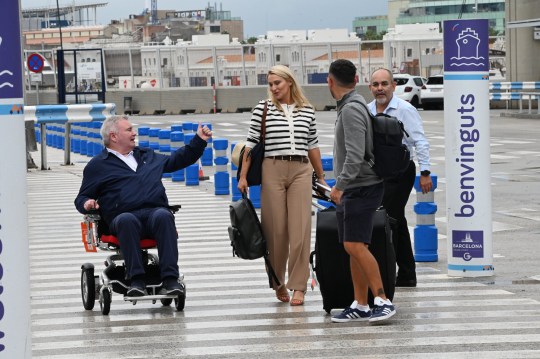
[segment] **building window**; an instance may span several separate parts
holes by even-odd
[[[407,58],[412,58],[413,54],[413,49],[411,48],[407,48],[406,53]]]

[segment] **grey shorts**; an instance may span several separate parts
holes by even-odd
[[[381,205],[384,187],[382,182],[371,186],[359,187],[344,191],[341,200],[341,204],[336,206],[336,214],[339,239],[340,243],[347,242],[359,242],[369,244],[371,240],[374,214],[377,208]]]

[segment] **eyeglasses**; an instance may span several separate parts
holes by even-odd
[[[383,82],[378,83],[380,82],[375,82],[371,83],[372,88],[373,87],[377,87],[381,86],[384,87],[388,87],[390,84],[390,82],[386,81],[381,81]]]

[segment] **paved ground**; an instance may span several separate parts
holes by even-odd
[[[266,283],[262,260],[246,261],[232,257],[227,233],[229,196],[214,196],[211,180],[193,188],[165,180],[171,203],[182,203],[182,209],[176,217],[179,231],[180,265],[185,275],[188,288],[186,307],[182,313],[158,304],[138,303],[135,307],[114,294],[110,315],[102,316],[98,303],[93,311],[84,311],[80,297],[80,265],[90,261],[101,271],[106,253],[86,254],[81,243],[79,225],[81,218],[72,205],[80,184],[82,170],[88,158],[72,156],[73,166],[62,166],[63,152],[48,148],[49,171],[32,170],[28,172],[28,190],[31,280],[33,358],[283,358],[287,357],[368,358],[390,357],[397,358],[540,358],[540,270],[538,266],[540,254],[540,124],[539,120],[502,118],[497,111],[492,111],[491,126],[493,218],[494,277],[472,279],[447,277],[446,272],[446,249],[443,112],[422,112],[432,150],[432,171],[440,176],[436,199],[439,210],[436,216],[439,233],[439,262],[418,264],[418,288],[397,289],[395,297],[398,313],[389,325],[371,326],[361,323],[334,324],[322,309],[321,297],[317,289],[308,292],[304,307],[293,307],[276,301]],[[212,122],[215,135],[235,141],[245,137],[249,113],[154,117],[133,117],[133,123],[161,127],[184,121]],[[322,152],[330,153],[335,112],[322,112],[318,114]],[[413,195],[409,207],[410,227],[414,228]],[[39,153],[32,153],[39,167]],[[213,172],[205,168],[205,175]]]

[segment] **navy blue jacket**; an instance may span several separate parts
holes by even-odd
[[[189,144],[177,150],[170,156],[157,153],[152,149],[135,147],[133,153],[138,165],[137,170],[133,171],[129,166],[116,156],[105,149],[89,161],[84,170],[82,183],[77,197],[74,202],[78,211],[83,214],[89,213],[84,208],[84,203],[90,199],[96,199],[100,207],[100,212],[104,220],[109,224],[119,214],[142,208],[168,207],[168,200],[162,181],[162,174],[176,171],[195,163],[202,155],[207,142],[196,135]]]

